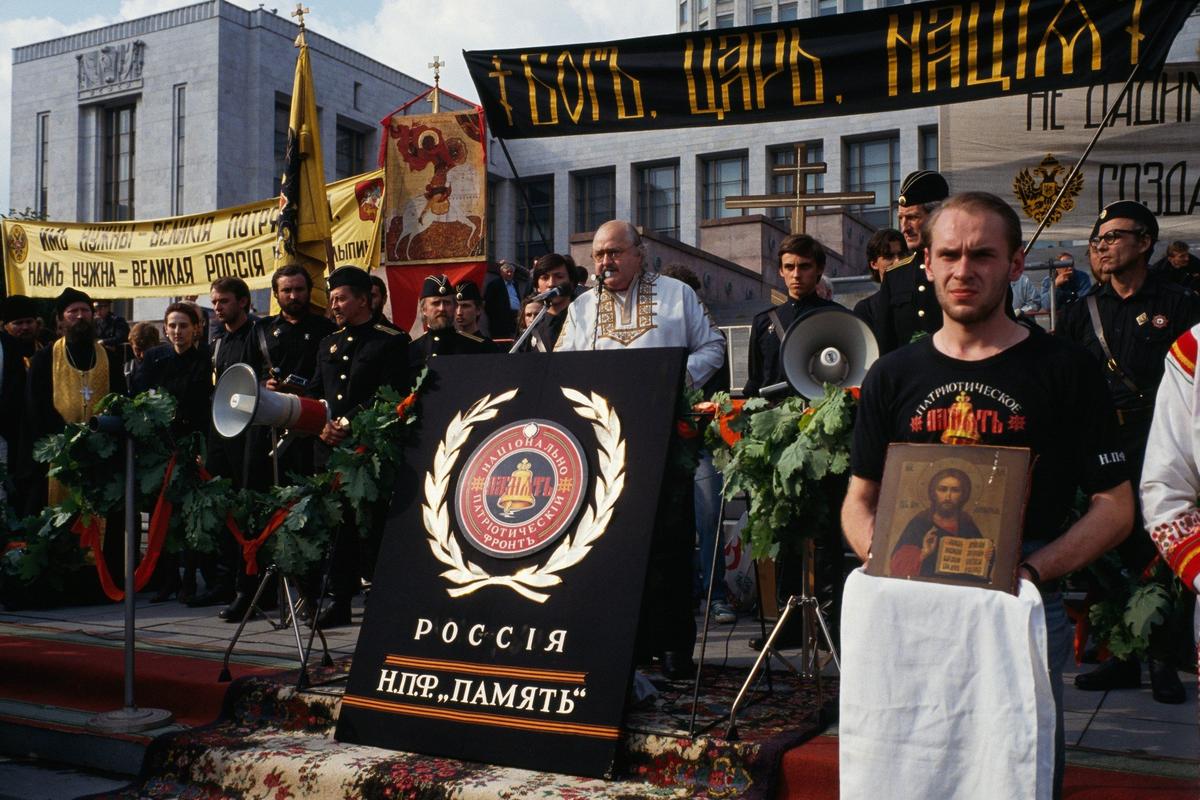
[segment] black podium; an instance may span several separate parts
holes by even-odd
[[[660,486],[686,354],[680,349],[435,358],[420,399],[417,439],[408,447],[381,548],[372,590],[337,727],[337,740],[504,765],[598,777],[610,771],[632,670],[634,640]]]

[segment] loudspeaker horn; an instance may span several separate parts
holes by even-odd
[[[212,417],[215,430],[224,438],[234,438],[251,426],[266,426],[286,428],[294,432],[319,434],[329,418],[328,406],[324,401],[271,391],[260,385],[254,369],[245,363],[237,363],[227,368],[218,381],[213,396]]]
[[[879,356],[879,348],[875,335],[868,325],[848,310],[838,307],[828,306],[811,310],[801,316],[789,327],[781,345],[780,360],[787,381],[798,394],[808,399],[822,396],[826,383],[842,387],[860,386],[869,368]]]

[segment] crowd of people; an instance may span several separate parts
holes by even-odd
[[[818,593],[836,597],[843,579],[843,541],[867,559],[887,446],[894,442],[948,442],[939,411],[967,404],[980,422],[953,442],[1029,447],[1036,457],[1019,572],[1042,591],[1050,640],[1049,664],[1061,721],[1061,674],[1071,643],[1059,587],[1061,579],[1115,548],[1130,575],[1140,575],[1159,548],[1175,563],[1197,535],[1151,537],[1142,523],[1180,527],[1156,517],[1160,503],[1142,510],[1137,486],[1152,462],[1145,453],[1158,391],[1171,350],[1189,387],[1194,366],[1177,346],[1200,320],[1200,263],[1182,242],[1170,243],[1163,260],[1151,267],[1159,232],[1157,219],[1142,204],[1119,200],[1099,213],[1088,244],[1091,277],[1063,252],[1039,288],[1025,274],[1020,219],[1004,200],[979,191],[952,195],[943,175],[921,170],[900,186],[898,228],[879,230],[867,245],[868,268],[879,289],[853,309],[872,329],[883,353],[863,385],[840,530],[831,528],[818,542]],[[329,314],[313,310],[311,277],[299,266],[280,268],[271,279],[279,314],[260,319],[251,312],[249,288],[238,278],[221,278],[210,286],[211,312],[185,300],[170,304],[160,325],[126,325],[105,302],[68,288],[55,302],[56,331],[47,330],[28,298],[10,297],[3,304],[3,436],[10,480],[29,511],[55,499],[55,488],[28,458],[31,440],[86,418],[104,393],[156,389],[177,398],[176,429],[206,436],[208,470],[241,486],[262,488],[273,473],[262,428],[228,440],[211,431],[210,408],[214,379],[234,363],[250,363],[269,389],[325,399],[331,419],[319,436],[291,445],[278,472],[318,470],[347,433],[348,422],[383,384],[405,390],[422,367],[438,356],[499,353],[517,340],[523,353],[683,346],[689,387],[728,388],[726,341],[697,295],[699,283],[687,269],[648,270],[645,246],[635,226],[616,219],[597,229],[592,244],[593,276],[564,254],[539,257],[529,272],[505,260],[484,288],[433,274],[422,285],[419,308],[424,333],[413,341],[382,314],[388,287],[361,269],[342,267],[329,276]],[[804,313],[838,305],[827,297],[826,248],[810,235],[787,235],[778,249],[777,269],[788,298],[753,318],[744,395],[789,393],[779,354],[785,333]],[[655,533],[644,614],[659,633],[641,657],[658,659],[671,678],[689,675],[695,631],[692,602],[707,573],[693,562],[696,526]],[[156,596],[200,606],[222,604],[224,619],[240,620],[252,593],[232,539],[217,557],[185,552],[164,558]],[[342,535],[332,559],[331,602],[318,622],[327,627],[351,622],[351,598],[371,575],[379,529],[378,516],[371,536]],[[1149,672],[1156,700],[1182,703],[1174,644],[1155,637]],[[1139,685],[1138,661],[1108,661],[1076,681],[1086,691]],[[695,509],[701,541],[711,541],[718,476],[708,463],[699,473]],[[718,622],[733,621],[733,614],[719,590],[709,611]],[[1033,318],[1053,306],[1052,336]],[[1195,516],[1195,486],[1183,512]],[[1157,469],[1156,480],[1173,480],[1176,473]]]

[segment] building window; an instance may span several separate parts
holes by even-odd
[[[919,163],[922,170],[938,171],[939,167],[938,148],[938,129],[936,125],[919,128]]]
[[[531,265],[535,259],[551,251],[554,237],[553,230],[553,196],[554,192],[553,177],[521,180],[525,198],[519,202],[517,211],[516,252],[517,260],[522,264]]]
[[[789,2],[787,3],[780,3],[778,7],[778,21],[782,22],[789,21],[793,21],[797,20],[797,2]]]
[[[336,154],[335,169],[336,179],[342,179],[361,174],[366,171],[366,158],[368,134],[356,128],[338,124],[336,128]]]
[[[361,110],[360,104],[361,98],[361,92],[363,85],[359,82],[354,82],[353,87],[353,108],[356,110]]]
[[[907,0],[882,0],[881,6],[886,7],[899,6],[904,4]]]
[[[734,27],[734,14],[721,14],[716,17],[716,28],[721,29]]]
[[[709,0],[697,0],[697,9],[699,14],[706,14],[709,8]]]
[[[863,0],[844,0],[844,4],[843,11],[847,13],[855,12],[863,10]]]
[[[102,157],[103,171],[102,220],[107,221],[134,220],[134,196],[135,120],[135,104],[103,109]]]
[[[684,0],[679,6],[679,26],[686,26],[689,20],[689,6],[690,0]]]
[[[599,226],[615,217],[615,169],[609,169],[604,171],[573,175],[574,209],[573,232],[577,233],[595,231]]]
[[[678,162],[673,163],[636,167],[637,185],[637,225],[661,234],[679,239],[679,169]]]
[[[744,209],[730,209],[725,206],[725,198],[733,196],[747,194],[747,157],[743,155],[703,159],[702,210],[703,219],[707,220],[741,216],[746,213]]]
[[[35,205],[34,210],[44,217],[48,212],[48,165],[50,112],[43,112],[36,115],[36,173],[35,182],[36,186]]]
[[[795,175],[776,175],[772,169],[777,166],[794,166],[796,162],[796,144],[790,144],[768,148],[768,163],[771,171],[767,176],[771,194],[795,196]],[[820,162],[824,160],[822,140],[817,140],[805,143],[807,147],[805,156],[808,163]],[[805,176],[805,191],[810,194],[824,191],[824,174],[814,174]],[[792,208],[768,208],[768,215],[786,227],[790,227]]]
[[[771,7],[766,7],[764,8],[755,8],[752,12],[752,24],[756,25],[769,23],[772,21],[771,16]]]
[[[272,177],[272,187],[269,194],[278,195],[281,190],[281,180],[286,167],[286,157],[288,134],[290,119],[290,98],[277,95],[274,116],[274,173]]]
[[[172,179],[172,193],[171,210],[172,214],[182,214],[184,209],[185,149],[186,86],[181,84],[174,87],[173,110]]]
[[[894,134],[886,137],[848,142],[846,146],[846,189],[851,192],[872,191],[876,193],[875,203],[867,206],[857,206],[850,208],[875,227],[884,227],[892,223],[895,198],[898,194],[900,177],[899,136]]]
[[[817,0],[817,16],[828,16],[838,14],[837,0]]]

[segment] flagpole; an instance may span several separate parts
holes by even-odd
[[[1079,159],[1064,180],[1060,189],[1049,208],[1043,215],[1036,230],[1024,248],[1024,253],[1028,254],[1042,232],[1050,223],[1053,213],[1057,208],[1074,179],[1078,174],[1104,131],[1109,126],[1119,107],[1132,85],[1141,65],[1140,61],[1134,67],[1114,102],[1107,111],[1103,120]]]

